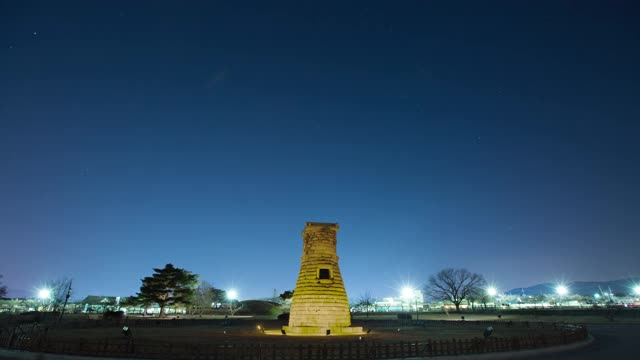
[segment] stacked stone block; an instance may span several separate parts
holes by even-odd
[[[338,258],[336,250],[338,225],[331,223],[320,223],[308,222],[302,232],[303,242],[303,254],[301,260],[301,265],[291,305],[289,325],[283,328],[288,334],[317,335],[359,333],[363,329],[351,327],[350,310],[347,296],[338,264]]]

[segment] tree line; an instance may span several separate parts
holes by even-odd
[[[202,315],[205,310],[211,308],[212,304],[228,300],[229,302],[229,310],[233,313],[240,308],[239,302],[227,298],[227,294],[224,290],[216,288],[208,282],[199,280],[199,275],[194,274],[190,271],[176,267],[172,264],[166,264],[164,268],[153,268],[154,273],[150,276],[143,278],[140,290],[135,296],[129,297],[126,301],[126,305],[147,307],[156,305],[160,308],[159,317],[164,317],[167,308],[172,307],[182,307],[191,308],[193,313]]]
[[[123,305],[147,307],[156,305],[160,308],[159,317],[163,317],[168,307],[184,307],[192,309],[193,313],[202,315],[204,310],[211,308],[212,304],[229,300],[229,309],[232,314],[240,308],[239,302],[228,299],[225,291],[217,288],[205,281],[200,281],[198,275],[184,269],[176,267],[172,264],[166,264],[164,268],[153,268],[154,273],[150,276],[143,278],[141,287],[135,296],[129,297]],[[448,302],[454,305],[457,312],[464,300],[473,300],[482,298],[485,294],[486,281],[482,275],[463,269],[446,268],[429,277],[425,290],[427,295],[434,300]],[[51,287],[51,306],[55,309],[60,307],[70,286],[70,279],[63,279],[53,283]],[[368,290],[361,297],[358,304],[367,309],[366,313],[375,301]],[[293,291],[286,291],[279,295],[283,301],[293,298]],[[0,281],[0,297],[6,295],[7,289]]]
[[[448,302],[454,305],[458,312],[460,309],[460,305],[466,300],[472,300],[479,299],[486,296],[486,281],[482,275],[468,271],[467,269],[446,268],[429,277],[424,289],[427,296],[436,301]],[[370,290],[366,290],[358,300],[357,305],[363,307],[368,316],[370,307],[374,305],[375,298],[371,294]]]

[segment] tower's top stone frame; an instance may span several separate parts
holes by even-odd
[[[336,248],[337,242],[337,232],[339,228],[338,224],[334,223],[327,223],[307,222],[305,227],[302,232],[303,244],[303,256],[301,260],[304,264],[305,261],[322,261],[330,263],[330,265],[337,267],[337,263],[339,259]]]

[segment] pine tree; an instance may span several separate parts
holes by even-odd
[[[157,303],[160,307],[160,312],[159,317],[164,317],[165,307],[179,305],[189,305],[193,300],[194,292],[198,282],[198,275],[194,274],[184,269],[176,268],[171,264],[167,264],[163,269],[152,269],[156,272],[152,276],[142,279],[142,285],[140,291],[137,295],[138,299],[141,303]]]

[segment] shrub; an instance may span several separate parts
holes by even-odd
[[[41,322],[44,318],[43,314],[38,311],[30,311],[28,312],[23,312],[19,314],[18,318],[18,322],[20,323],[24,323]]]
[[[125,316],[123,311],[106,311],[105,313],[104,311],[103,318],[105,320],[120,320],[124,319]]]
[[[238,310],[237,315],[265,315],[276,316],[279,312],[279,304],[274,302],[258,300],[247,300],[242,302],[242,308]]]

